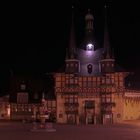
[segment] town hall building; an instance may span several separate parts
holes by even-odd
[[[72,17],[72,22],[71,26],[69,47],[67,47],[65,62],[65,70],[62,72],[58,72],[54,73],[55,85],[56,107],[56,122],[59,123],[82,124],[106,124],[119,123],[125,120],[129,120],[140,119],[140,91],[128,90],[125,86],[125,79],[130,73],[120,69],[119,69],[116,64],[114,55],[110,45],[109,39],[109,35],[107,21],[107,14],[105,14],[104,42],[102,48],[98,48],[96,45],[93,34],[94,34],[94,18],[89,9],[87,16],[86,14],[85,19],[85,39],[80,47],[76,46],[75,34],[74,25],[73,14]]]

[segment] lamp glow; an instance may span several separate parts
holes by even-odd
[[[93,51],[94,47],[94,45],[90,43],[88,44],[87,45],[87,50],[89,51]]]

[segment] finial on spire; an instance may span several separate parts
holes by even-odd
[[[90,13],[90,9],[88,9],[88,13]]]
[[[107,16],[107,11],[109,6],[106,4],[104,6],[105,12],[105,16]]]
[[[91,15],[91,11],[92,10],[88,9],[88,12],[86,16],[85,15],[85,20],[93,20],[94,19],[92,13]]]

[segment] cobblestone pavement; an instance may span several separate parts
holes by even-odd
[[[57,124],[53,124],[53,128],[57,129],[56,130],[55,132],[39,131],[32,132],[31,129],[33,128],[33,124],[31,123],[11,122],[0,122],[0,140],[89,140],[87,139],[96,140],[140,140],[140,121],[128,121],[121,124],[105,125],[75,125]]]

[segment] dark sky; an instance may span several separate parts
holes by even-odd
[[[84,29],[85,25],[84,19],[87,9],[91,8],[91,12],[94,16],[94,34],[100,46],[102,47],[103,36],[104,26],[104,0],[77,0],[62,2],[56,0],[48,3],[36,2],[29,3],[25,2],[5,3],[3,5],[1,20],[2,36],[0,56],[0,62],[1,66],[0,75],[1,88],[3,88],[7,82],[11,69],[15,73],[43,73],[56,71],[60,67],[64,64],[65,54],[65,50],[68,45],[69,41],[69,35],[71,19],[71,5],[74,5],[75,27],[77,46],[81,44],[83,40],[84,36]],[[139,74],[140,68],[139,38],[140,36],[140,12],[138,3],[133,3],[133,1],[125,3],[119,1],[115,2],[110,0],[111,1],[107,1],[108,9],[108,20],[110,40],[111,47],[114,48],[115,52],[116,61],[120,66],[124,68],[128,71],[133,71]]]

